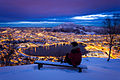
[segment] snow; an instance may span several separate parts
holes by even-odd
[[[38,63],[51,64],[64,66],[68,66],[72,67],[72,65],[70,65],[67,63],[56,62],[44,61],[36,61],[34,62]],[[82,64],[80,65],[78,65],[78,67],[85,68],[86,70],[87,66]]]
[[[14,66],[0,67],[0,80],[120,80],[120,75],[119,77],[120,71],[120,59],[114,59],[110,60],[110,62],[105,61],[108,59],[104,58],[83,58],[82,63],[82,64],[87,65],[88,69],[84,69],[82,73],[80,73],[76,70],[78,69],[74,69],[66,67],[59,67],[46,65],[40,70],[37,69],[37,64],[26,65],[18,66]]]
[[[94,32],[83,32],[86,33],[88,35],[92,35],[96,33]]]
[[[60,32],[72,32],[80,34],[86,34],[91,35],[95,34],[100,34],[102,30],[103,30],[103,27],[89,26],[84,26],[77,24],[69,22],[65,22],[67,23],[64,23],[52,28],[51,31],[55,31],[53,30]],[[78,31],[79,31],[79,32],[78,33]],[[100,32],[100,33],[99,33],[99,32]]]

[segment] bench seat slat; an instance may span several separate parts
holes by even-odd
[[[48,65],[58,66],[67,67],[73,67],[73,66],[68,64],[68,63],[55,62],[45,61],[35,61],[35,64],[39,64]],[[78,64],[77,68],[87,69],[87,66],[85,65],[81,65],[83,64],[79,65]]]

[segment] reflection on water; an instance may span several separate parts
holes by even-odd
[[[38,47],[33,47],[26,50],[23,52],[26,54],[34,56],[63,56],[67,53],[70,52],[71,48],[71,46],[67,44],[65,45],[55,45],[57,46],[53,45],[52,46],[48,46],[40,47],[42,46]]]
[[[46,45],[45,47],[32,47],[32,48],[30,48],[24,51],[24,53],[32,56],[65,56],[66,53],[69,53],[71,50],[72,46],[68,44],[65,44],[63,45],[61,44],[61,45],[56,45],[56,46],[55,45],[49,46],[47,47]],[[81,44],[79,44],[80,49],[81,48],[81,52],[85,54],[87,51],[84,48],[85,46],[81,45]],[[84,53],[85,52],[85,53]]]

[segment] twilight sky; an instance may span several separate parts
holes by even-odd
[[[0,0],[0,23],[16,22],[19,21],[50,21],[50,20],[50,18],[52,18],[51,20],[54,21],[56,20],[56,17],[60,19],[61,19],[62,16],[62,21],[64,17],[69,17],[70,20],[70,16],[73,19],[79,19],[80,17],[75,18],[75,16],[83,16],[88,15],[97,14],[114,11],[120,11],[120,0]],[[49,18],[46,20],[44,19]],[[83,19],[82,17],[81,19]],[[67,22],[66,20],[65,22]]]

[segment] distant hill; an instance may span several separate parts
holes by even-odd
[[[103,29],[105,28],[101,27],[89,26],[84,26],[72,23],[73,22],[67,22],[65,23],[60,25],[52,28],[51,30],[54,32],[72,32],[78,34],[102,34],[103,33]]]

